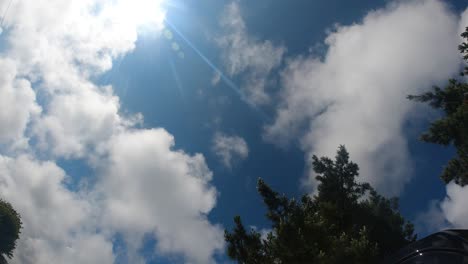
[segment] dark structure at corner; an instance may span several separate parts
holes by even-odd
[[[455,264],[468,263],[468,230],[446,230],[428,236],[420,240],[415,242],[400,250],[394,255],[382,263],[387,264],[431,264],[442,263]]]

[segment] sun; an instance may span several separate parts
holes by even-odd
[[[162,7],[164,0],[120,0],[118,3],[119,14],[120,19],[124,21],[127,24],[135,25],[137,27],[149,27],[159,29],[163,27],[165,16],[165,12]]]

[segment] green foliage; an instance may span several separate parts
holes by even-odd
[[[460,44],[458,48],[461,53],[462,53],[464,60],[468,61],[468,42],[466,41],[461,44]],[[461,37],[467,40],[468,40],[468,27],[466,27],[464,32],[461,35]],[[461,74],[468,74],[468,67],[465,67],[465,71]]]
[[[421,140],[426,142],[444,145],[445,146],[453,145],[457,151],[457,155],[449,161],[442,173],[441,177],[446,184],[452,181],[462,186],[468,184],[468,84],[462,80],[450,79],[445,88],[433,87],[433,91],[427,92],[418,96],[411,95],[407,97],[411,100],[428,103],[431,107],[442,110],[445,116],[431,123],[430,129],[421,135]],[[465,60],[468,60],[468,42],[463,42],[459,47],[460,52],[462,53]],[[465,31],[461,36],[468,40],[468,26]],[[463,75],[468,74],[468,67],[465,67]]]
[[[0,264],[7,263],[6,258],[12,258],[14,250],[16,246],[16,242],[19,237],[20,231],[22,224],[20,216],[14,209],[11,204],[5,201],[0,199]]]
[[[234,217],[235,226],[232,232],[225,230],[225,237],[228,256],[240,263],[373,263],[413,241],[417,238],[413,233],[413,226],[404,220],[398,211],[398,203],[396,199],[387,199],[377,193],[368,183],[357,183],[358,165],[349,161],[349,155],[344,146],[340,146],[334,161],[326,157],[319,158],[314,156],[312,160],[312,165],[319,183],[317,195],[313,196],[304,195],[300,201],[281,195],[270,188],[262,179],[258,180],[258,190],[267,208],[266,216],[271,223],[271,229],[266,238],[262,238],[260,233],[255,230],[246,231],[239,216]]]

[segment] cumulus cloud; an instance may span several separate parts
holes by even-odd
[[[466,208],[466,200],[468,197],[468,188],[459,186],[454,183],[449,183],[446,188],[447,193],[447,197],[441,202],[440,207],[445,216],[446,220],[455,228],[466,228],[468,225],[468,211]]]
[[[113,236],[122,233],[134,264],[144,260],[139,255],[144,235],[152,233],[157,241],[156,251],[160,254],[176,254],[193,263],[210,263],[215,252],[223,247],[221,227],[208,222],[207,215],[216,204],[216,190],[210,184],[212,175],[201,154],[189,155],[180,150],[173,150],[174,138],[163,129],[139,130],[134,125],[142,120],[142,115],[122,116],[119,100],[110,86],[99,86],[92,81],[111,68],[113,59],[131,52],[141,30],[161,30],[164,12],[157,13],[156,8],[160,0],[147,1],[119,0],[39,1],[16,1],[11,6],[3,25],[6,30],[1,36],[6,44],[0,55],[0,111],[0,196],[11,202],[21,213],[24,227],[15,255],[14,263],[113,263],[117,255],[113,248]],[[80,159],[87,161],[94,172],[90,182],[70,189],[63,184],[70,179],[54,160],[63,158],[71,160]],[[0,1],[0,9],[4,9],[7,1]]]
[[[5,25],[11,29],[6,39],[10,47],[7,52],[7,56],[16,63],[17,75],[24,75],[32,82],[37,83],[34,88],[44,97],[44,110],[39,121],[33,123],[33,131],[38,140],[39,145],[46,146],[56,156],[82,157],[89,147],[109,137],[121,121],[118,115],[119,104],[110,88],[96,86],[89,78],[104,72],[112,67],[112,59],[125,54],[133,50],[137,36],[140,20],[133,18],[129,1],[104,1],[88,0],[77,2],[51,1],[20,1],[11,6],[10,11],[11,15],[6,18]],[[162,13],[155,16],[162,17]]]
[[[429,204],[428,210],[418,213],[414,221],[416,231],[418,234],[422,234],[431,233],[446,229],[450,227],[451,225],[446,219],[444,215],[440,206],[440,201],[432,200]]]
[[[354,160],[361,166],[361,179],[369,182],[386,195],[398,195],[409,179],[411,164],[403,128],[408,116],[412,111],[414,104],[406,99],[406,95],[417,93],[427,89],[433,84],[442,82],[457,72],[460,60],[456,47],[459,41],[457,17],[440,1],[430,0],[428,1],[398,1],[390,3],[387,7],[368,13],[361,22],[346,26],[338,26],[325,40],[328,49],[323,59],[312,56],[300,56],[289,60],[282,74],[282,94],[275,121],[265,129],[265,139],[280,144],[285,144],[298,137],[308,160],[312,154],[333,156],[338,144],[345,144]],[[314,176],[312,172],[306,182],[314,188],[316,184]]]
[[[238,2],[234,1],[226,7],[222,16],[220,23],[224,31],[223,35],[216,40],[222,51],[222,57],[229,76],[242,76],[243,80],[242,86],[242,90],[246,96],[247,101],[252,104],[267,104],[270,100],[270,96],[266,88],[272,83],[271,75],[272,71],[280,66],[286,50],[283,46],[277,46],[270,41],[266,40],[259,40],[249,34],[243,20]]]
[[[468,199],[468,187],[466,186],[462,187],[452,182],[446,186],[446,197],[441,201],[432,201],[427,211],[424,212],[418,215],[416,223],[421,231],[432,233],[438,231],[449,228],[460,228],[465,229],[468,225],[468,211],[466,208],[466,199]]]
[[[459,26],[459,34],[463,33],[466,29],[467,26],[468,28],[468,9],[465,9],[465,10],[461,15]]]
[[[15,144],[13,145],[25,144],[24,131],[32,116],[40,113],[41,109],[36,103],[36,97],[29,81],[23,78],[16,78],[16,66],[13,61],[6,59],[0,59],[0,67],[2,71],[0,78],[0,144]]]
[[[187,259],[196,263],[210,263],[214,249],[221,250],[224,244],[222,229],[217,226],[211,225],[206,216],[215,205],[217,192],[209,183],[212,178],[212,172],[207,168],[203,155],[197,154],[192,156],[180,151],[173,150],[174,138],[163,129],[129,131],[114,137],[109,144],[109,157],[107,162],[104,166],[104,175],[98,184],[97,190],[104,199],[104,222],[107,227],[116,229],[125,234],[127,241],[132,248],[139,249],[144,235],[148,233],[154,233],[158,241],[157,246],[158,251],[164,253],[181,253],[186,255]]]
[[[214,153],[218,156],[221,161],[226,167],[231,168],[234,162],[246,159],[249,153],[248,146],[245,140],[238,136],[229,136],[218,132],[214,136],[212,149]]]
[[[107,93],[100,92],[96,87],[91,86],[86,88],[81,89],[69,94],[62,94],[54,95],[47,106],[48,108],[47,114],[43,115],[36,123],[34,127],[34,131],[38,141],[39,147],[43,150],[50,150],[55,156],[72,157],[81,157],[95,150],[94,148],[99,147],[100,143],[105,141],[123,125],[121,118],[118,113],[119,107],[119,100],[111,92]]]
[[[103,235],[96,232],[96,219],[93,219],[93,208],[91,204],[77,193],[73,193],[64,187],[63,182],[68,176],[54,162],[40,162],[29,156],[22,155],[16,158],[0,156],[0,193],[2,197],[11,202],[21,215],[23,223],[23,228],[17,249],[14,255],[13,263],[112,263],[114,259],[112,251],[112,243]]]

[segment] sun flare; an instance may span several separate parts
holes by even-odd
[[[162,7],[164,0],[121,0],[118,4],[119,16],[121,20],[125,23],[134,25],[138,27],[148,27],[162,29],[165,17],[165,12]]]

